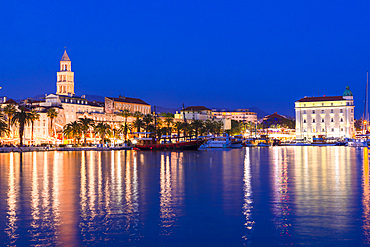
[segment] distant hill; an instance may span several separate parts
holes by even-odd
[[[160,106],[156,106],[156,112],[159,113],[170,113],[175,114],[177,110],[178,111],[181,111],[181,109],[169,108]],[[154,111],[154,106],[152,106],[152,111]]]
[[[105,97],[104,96],[92,95],[85,95],[85,98],[89,101],[98,101],[103,102],[105,101]]]
[[[246,109],[249,109],[249,111],[257,113],[257,118],[260,119],[268,115],[270,115],[270,113],[266,113],[266,112],[256,107],[251,107]]]

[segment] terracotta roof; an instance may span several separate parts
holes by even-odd
[[[186,108],[182,110],[185,111],[200,111],[204,110],[211,111],[211,110],[203,106],[188,106],[190,107],[186,107]]]
[[[5,104],[17,104],[17,102],[12,99],[7,99],[6,102],[2,103]]]
[[[65,50],[63,55],[61,59],[61,61],[70,61],[70,59],[66,52],[66,50]]]
[[[274,113],[270,115],[266,116],[263,118],[264,120],[272,118],[282,118],[286,119],[286,117],[282,115],[278,114],[277,113],[276,111],[275,113]]]
[[[323,97],[306,97],[299,100],[296,102],[309,102],[326,101],[335,101],[346,100],[342,97],[344,96],[327,96]]]
[[[140,99],[136,98],[122,97],[117,98],[107,97],[108,98],[118,102],[123,102],[137,104],[149,105],[149,104]]]

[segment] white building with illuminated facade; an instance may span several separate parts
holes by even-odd
[[[348,86],[342,96],[307,97],[305,97],[295,102],[296,126],[296,138],[301,139],[312,140],[313,137],[317,137],[320,135],[330,138],[349,138],[353,137],[355,133],[354,122],[354,104],[353,95]]]

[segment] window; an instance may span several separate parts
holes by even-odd
[[[334,128],[332,128],[331,131],[334,132]]]
[[[323,118],[321,122],[324,123],[324,119]]]
[[[303,110],[303,114],[306,114],[306,110]]]
[[[343,109],[340,109],[340,113],[343,113]]]
[[[326,129],[322,128],[322,132],[325,132],[325,130]]]
[[[315,119],[311,120],[314,122],[312,123],[315,123]]]
[[[353,113],[353,109],[351,109],[351,113]]]
[[[303,123],[306,123],[306,119],[305,120],[304,118]]]
[[[322,110],[321,109],[321,113],[324,113],[326,111]]]
[[[304,104],[304,107],[306,107],[306,104]]]
[[[335,119],[331,118],[331,122],[334,122],[334,120]]]
[[[313,128],[313,132],[316,132],[315,128]]]
[[[331,113],[334,113],[334,111],[335,110],[331,109]]]
[[[331,103],[331,106],[333,106],[333,103]]]
[[[341,117],[340,122],[343,122],[343,118],[342,119]]]
[[[312,110],[312,114],[315,114],[315,110]]]
[[[341,128],[341,131],[343,131],[343,128]]]
[[[324,106],[324,103],[322,103],[322,106]]]

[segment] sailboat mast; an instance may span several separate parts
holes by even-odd
[[[368,72],[367,70],[367,80],[365,94],[364,112],[363,116],[362,127],[363,134],[366,134],[367,132],[367,128],[369,119],[368,106],[368,85],[369,81]]]

